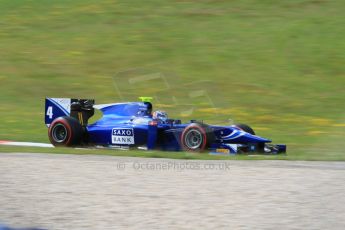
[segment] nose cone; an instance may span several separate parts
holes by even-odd
[[[233,130],[230,134],[225,136],[221,136],[221,140],[222,139],[227,142],[232,143],[241,143],[245,142],[250,143],[267,143],[271,142],[271,140],[255,135],[250,134],[246,132],[239,130]]]
[[[266,143],[271,142],[271,140],[258,136],[247,133],[244,133],[246,134],[242,136],[243,140],[241,141],[248,142],[259,142]]]

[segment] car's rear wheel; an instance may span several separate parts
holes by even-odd
[[[75,118],[64,116],[66,117],[60,117],[54,120],[50,126],[48,131],[48,135],[51,143],[55,146],[73,146],[78,145],[81,143],[83,136],[83,128],[79,122]]]
[[[253,135],[255,135],[255,133],[253,129],[249,126],[245,124],[235,124],[234,126],[238,128],[243,131],[244,131]]]
[[[210,145],[212,137],[212,133],[210,132],[209,127],[203,124],[196,123],[192,123],[184,129],[181,135],[181,139],[180,140],[182,148],[187,151],[196,152],[201,152],[203,151]]]

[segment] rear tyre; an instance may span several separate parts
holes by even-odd
[[[48,131],[48,135],[51,143],[55,146],[69,146],[67,147],[79,145],[81,143],[83,136],[83,128],[79,122],[75,118],[64,116],[65,117],[60,117],[55,119],[50,126]]]
[[[180,141],[181,145],[182,148],[187,151],[194,152],[201,152],[205,150],[211,143],[212,141],[213,133],[212,133],[207,125],[196,123],[192,123],[183,130]]]
[[[245,124],[235,124],[234,126],[242,130],[243,131],[244,131],[253,135],[255,135],[255,133],[253,129],[249,126]]]

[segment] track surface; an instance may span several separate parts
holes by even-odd
[[[345,162],[299,162],[277,161],[193,161],[112,157],[106,156],[76,155],[32,154],[23,153],[11,154],[0,153],[0,223],[16,227],[39,227],[49,229],[188,229],[345,229]],[[222,166],[222,170],[215,169]]]

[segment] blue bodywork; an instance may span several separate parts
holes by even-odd
[[[156,149],[174,151],[182,150],[180,141],[181,135],[184,129],[195,121],[182,124],[180,120],[176,120],[170,119],[166,122],[157,121],[152,118],[151,111],[146,102],[130,102],[126,103],[120,103],[101,105],[94,105],[93,107],[102,111],[103,117],[94,123],[86,126],[88,137],[88,142],[93,145],[110,146],[117,146],[140,147],[151,149]],[[224,126],[208,125],[214,137],[211,144],[208,147],[211,153],[228,154],[242,152],[253,152],[262,151],[272,153],[286,152],[286,145],[267,145],[271,140],[255,135],[246,132],[235,126]],[[47,98],[46,103],[46,111],[52,103],[58,104],[56,99]],[[49,120],[46,113],[46,124],[49,125]],[[53,105],[55,109],[59,110],[59,107]],[[51,119],[55,119],[54,115]],[[58,114],[60,116],[61,110]]]

